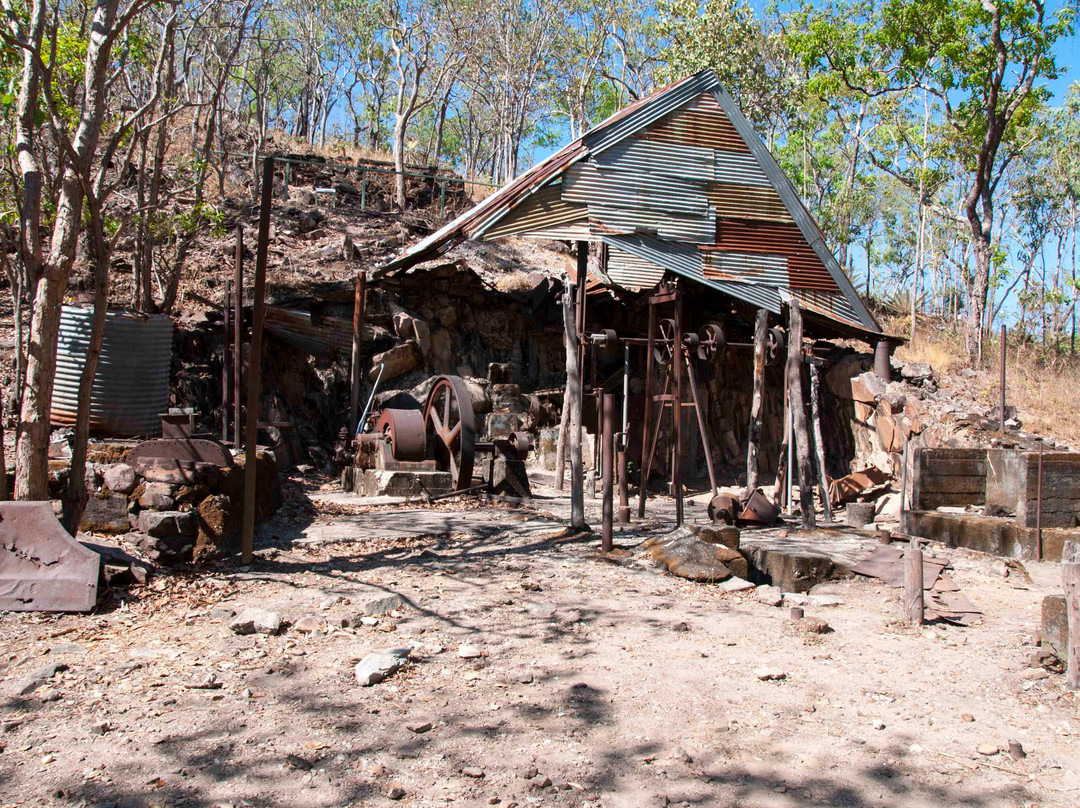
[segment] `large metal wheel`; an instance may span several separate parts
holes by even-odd
[[[675,323],[673,319],[665,318],[657,322],[658,333],[655,338],[653,351],[655,360],[658,364],[667,365],[671,363],[676,352],[675,339]]]
[[[773,366],[780,363],[786,359],[786,335],[782,328],[773,326],[767,333],[766,348],[767,357],[766,361],[766,365]]]
[[[428,442],[428,450],[436,461],[438,469],[451,472],[454,490],[461,490],[471,487],[475,452],[475,419],[471,398],[467,387],[462,379],[456,376],[443,376],[436,381],[429,395],[425,409],[424,417]]]
[[[712,322],[704,325],[699,333],[699,346],[697,350],[698,356],[702,361],[710,361],[721,358],[724,354],[726,349],[726,340],[722,326],[718,323]]]

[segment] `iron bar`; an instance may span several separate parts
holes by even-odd
[[[221,437],[222,443],[228,443],[229,439],[231,353],[231,339],[230,326],[232,281],[226,279],[223,312],[223,344],[222,367],[221,430]]]
[[[274,157],[266,157],[264,163],[262,197],[260,209],[253,306],[253,320],[250,346],[247,396],[248,400],[243,523],[242,538],[242,559],[244,564],[250,564],[253,557],[253,540],[255,520],[256,458],[262,347],[262,330],[264,311],[264,296],[271,218]]]
[[[603,393],[602,483],[602,552],[610,552],[613,548],[613,489],[614,457],[614,423],[615,397],[613,393]]]
[[[628,465],[628,450],[629,436],[628,415],[630,364],[630,345],[624,345],[624,353],[622,419],[622,429],[620,436],[617,455],[619,495],[619,505],[618,520],[620,524],[630,524]]]
[[[1038,472],[1037,487],[1037,510],[1036,515],[1037,519],[1036,550],[1036,558],[1039,562],[1043,560],[1042,508],[1043,502],[1042,492],[1043,478],[1043,458],[1044,442],[1042,438],[1039,438]]]
[[[366,290],[366,272],[362,270],[357,274],[355,289],[353,321],[350,403],[350,433],[355,434],[357,430],[359,402],[361,363],[361,348]]]
[[[695,376],[690,358],[686,354],[685,359],[688,380],[691,391],[693,403],[704,449],[712,494],[716,495],[718,491],[717,481],[711,453],[711,449],[706,429],[706,424],[703,411],[700,404]]]
[[[243,231],[242,226],[238,223],[236,233],[233,289],[234,293],[233,341],[233,352],[232,356],[233,366],[233,446],[238,451],[242,444],[242,364],[243,360],[242,345],[242,338],[244,322],[243,315],[243,280],[244,258]]]
[[[674,333],[672,367],[675,373],[673,411],[674,442],[672,480],[676,502],[676,526],[682,526],[684,519],[683,482],[682,455],[683,450],[682,433],[682,365],[679,361],[679,355],[683,342],[683,295],[679,292],[674,302]]]
[[[362,414],[358,420],[353,436],[360,434],[369,412],[383,373],[384,365],[380,364],[377,376]]]
[[[1000,339],[1000,418],[999,431],[1001,439],[1004,440],[1005,434],[1006,407],[1006,327],[1003,322],[1001,326]]]
[[[644,417],[642,423],[642,460],[639,472],[640,479],[639,486],[638,519],[644,518],[646,505],[649,467],[651,458],[649,442],[649,426],[651,422],[654,390],[654,350],[656,323],[656,317],[655,306],[652,298],[650,298],[647,341],[646,350],[646,380],[644,410]]]

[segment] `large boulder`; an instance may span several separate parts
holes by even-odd
[[[655,563],[677,576],[700,582],[718,582],[735,575],[746,579],[748,572],[748,562],[738,551],[720,544],[710,544],[698,538],[687,527],[681,527],[668,534],[648,540],[644,544],[649,550]]]
[[[409,340],[372,357],[372,368],[369,374],[369,379],[373,384],[380,375],[380,366],[382,366],[380,385],[384,384],[389,381],[410,372],[422,366],[423,360],[422,352],[419,343],[414,340]]]
[[[126,496],[116,494],[107,496],[89,496],[78,530],[89,533],[98,533],[117,534],[126,533],[131,527]]]
[[[125,463],[119,463],[105,467],[103,474],[103,483],[110,491],[121,494],[130,494],[135,488],[138,482],[135,470],[129,465]]]

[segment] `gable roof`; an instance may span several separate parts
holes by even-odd
[[[846,329],[881,334],[881,329],[825,243],[824,237],[774,158],[712,71],[705,69],[623,109],[385,265],[380,272],[403,268],[436,257],[463,240],[491,240],[508,236],[549,239],[589,240],[609,246],[607,273],[613,283],[628,288],[650,288],[670,272],[777,314],[783,301],[795,297],[805,309]]]

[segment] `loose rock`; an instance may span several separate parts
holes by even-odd
[[[281,628],[282,620],[281,615],[277,612],[256,608],[246,608],[230,624],[230,629],[235,633],[243,635],[258,633],[273,635],[278,634]]]

